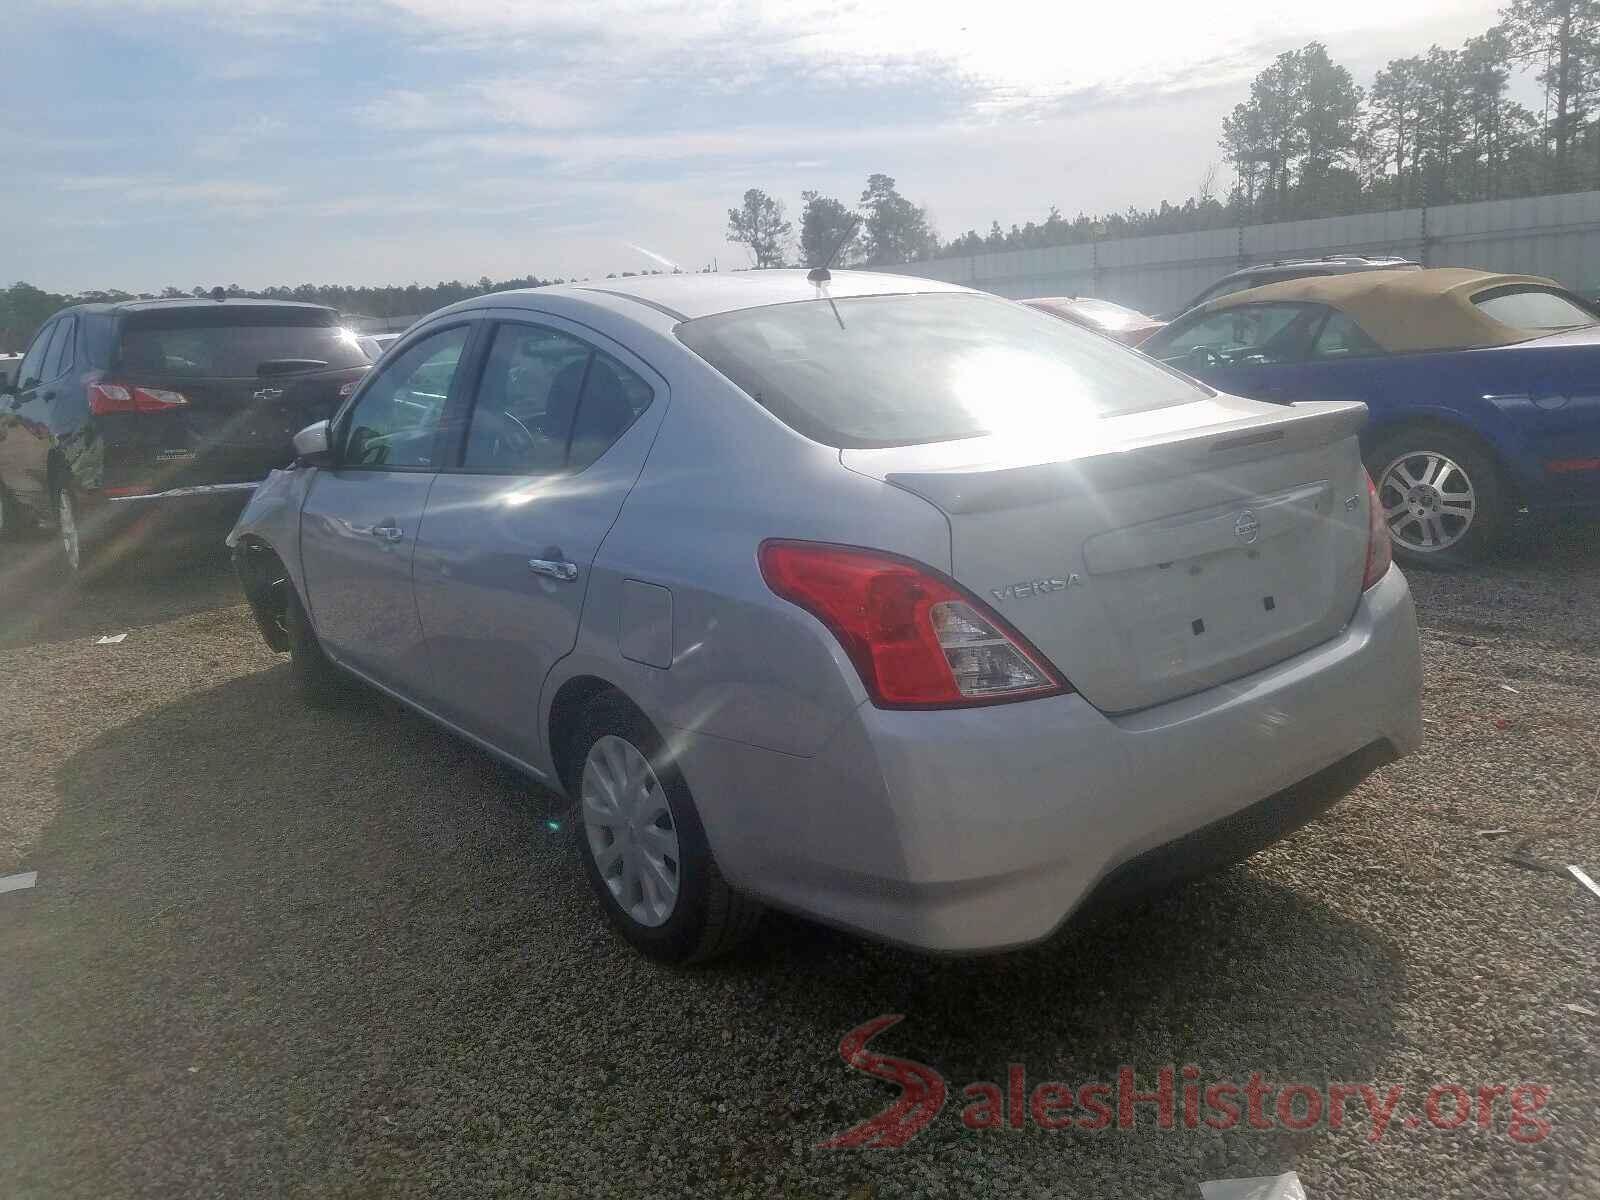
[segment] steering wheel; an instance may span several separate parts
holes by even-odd
[[[489,453],[497,460],[528,461],[539,441],[521,420],[509,412],[492,408],[481,408],[474,416],[474,425],[481,423],[481,435],[479,427],[474,429],[474,440],[480,435],[489,442]]]

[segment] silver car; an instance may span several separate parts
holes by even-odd
[[[639,278],[487,295],[440,310],[405,333],[334,418],[298,435],[299,461],[262,485],[228,540],[262,631],[314,703],[336,701],[354,680],[380,689],[572,799],[576,846],[609,923],[642,952],[674,962],[711,956],[746,936],[766,904],[930,952],[983,952],[1039,941],[1087,904],[1236,861],[1304,822],[1420,739],[1418,638],[1407,582],[1395,567],[1356,442],[1365,408],[1353,403],[1268,404],[1218,393],[1098,336],[1011,302],[934,281],[849,272],[819,284],[797,271]]]

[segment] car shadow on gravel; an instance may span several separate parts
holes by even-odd
[[[906,1017],[873,1047],[932,1065],[950,1083],[951,1103],[906,1154],[955,1179],[972,1153],[999,1160],[1025,1143],[964,1131],[958,1115],[966,1082],[1007,1079],[1007,1063],[1024,1063],[1029,1079],[1110,1080],[1128,1063],[1147,1087],[1163,1065],[1197,1064],[1206,1079],[1373,1080],[1395,1036],[1393,1010],[1406,981],[1398,954],[1379,932],[1243,868],[1061,935],[1043,947],[989,959],[936,961],[772,914],[751,946],[711,968],[670,971],[638,958],[604,930],[571,847],[559,802],[458,740],[377,696],[330,714],[302,709],[281,666],[191,696],[107,733],[58,769],[64,804],[29,860],[40,886],[11,897],[0,935],[0,1005],[18,1036],[0,1039],[0,1078],[50,1079],[46,1090],[0,1097],[0,1156],[19,1164],[22,1191],[380,1192],[399,1184],[450,1192],[490,1177],[592,1195],[594,1148],[641,1195],[756,1182],[802,1167],[794,1194],[839,1194],[885,1169],[860,1153],[817,1150],[816,1143],[879,1110],[896,1092],[842,1064],[837,1043],[846,1030],[887,1012]],[[1147,1137],[1179,1138],[1185,1189],[1200,1179],[1286,1170],[1300,1133],[1154,1132],[1154,1106],[1141,1106],[1139,1135],[1061,1133],[1081,1194],[1103,1181],[1149,1181],[1122,1194],[1156,1194]]]
[[[54,541],[38,533],[0,543],[0,647],[54,642],[126,630],[243,602],[225,550],[208,544],[164,547],[143,552],[135,559],[121,562],[82,585],[64,581],[57,566]]]

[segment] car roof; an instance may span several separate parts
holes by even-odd
[[[325,312],[336,311],[331,306],[307,302],[264,298],[235,297],[222,300],[205,298],[188,297],[184,298],[140,299],[113,301],[93,301],[70,305],[58,311],[101,313],[130,312],[144,312],[174,309],[261,308],[291,308]]]
[[[1300,270],[1315,268],[1333,273],[1354,271],[1391,269],[1397,267],[1421,267],[1416,261],[1397,256],[1332,255],[1320,257],[1294,258],[1279,259],[1252,264],[1235,273],[1265,272],[1276,270]]]
[[[1486,272],[1467,268],[1435,268],[1409,272],[1376,271],[1305,277],[1232,293],[1198,307],[1196,313],[1210,313],[1254,303],[1297,302],[1322,304],[1348,314],[1377,344],[1390,351],[1419,351],[1508,344],[1540,336],[1541,332],[1517,328],[1492,319],[1471,301],[1481,291],[1511,285],[1526,285],[1566,291],[1559,283],[1544,277]]]
[[[807,280],[807,272],[796,268],[737,272],[641,276],[487,294],[466,303],[472,307],[517,305],[519,296],[537,302],[555,293],[580,299],[597,294],[631,300],[681,322],[738,310],[829,297],[839,299],[867,296],[917,293],[968,292],[972,290],[933,279],[851,270],[834,271],[825,289]]]

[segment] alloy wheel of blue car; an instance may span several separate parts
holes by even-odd
[[[1470,477],[1462,465],[1440,452],[1421,450],[1397,456],[1383,468],[1378,483],[1379,497],[1394,543],[1419,555],[1449,550],[1468,535],[1477,512],[1477,496]]]

